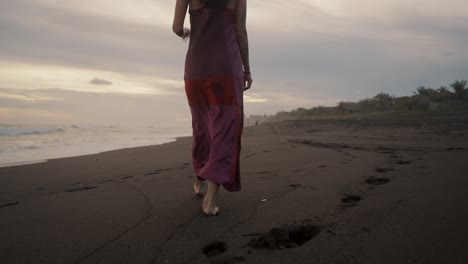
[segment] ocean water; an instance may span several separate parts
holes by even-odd
[[[48,159],[77,156],[98,153],[106,151],[133,147],[153,145],[161,144],[174,141],[176,137],[191,136],[191,131],[189,127],[171,127],[149,126],[140,127],[106,126],[59,125],[10,125],[0,124],[0,167],[11,166],[48,161]]]

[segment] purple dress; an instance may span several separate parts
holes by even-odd
[[[241,138],[243,126],[243,78],[242,61],[237,41],[235,11],[230,9],[222,8],[210,8],[206,7],[189,11],[190,15],[191,30],[190,41],[186,59],[184,80],[186,93],[191,112],[193,133],[192,152],[193,169],[200,180],[209,180],[222,185],[227,190],[232,192],[241,190],[239,160],[241,145]]]

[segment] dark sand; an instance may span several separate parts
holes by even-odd
[[[245,128],[241,162],[243,190],[238,193],[220,192],[219,203],[222,211],[218,217],[204,217],[201,212],[201,200],[192,193],[193,175],[190,160],[191,139],[186,137],[165,145],[134,148],[72,158],[57,159],[44,163],[4,168],[0,168],[0,263],[295,263],[468,263],[468,123],[466,119],[437,119],[415,118],[407,120],[393,119],[357,121],[292,121]]]

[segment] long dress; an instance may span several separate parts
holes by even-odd
[[[241,138],[243,126],[243,78],[242,61],[237,40],[235,17],[235,11],[224,7],[218,8],[205,7],[198,9],[190,10],[191,35],[185,63],[185,89],[192,117],[193,138],[192,147],[192,163],[196,176],[201,180],[209,180],[221,185],[227,190],[232,192],[241,190],[239,160],[241,145]]]

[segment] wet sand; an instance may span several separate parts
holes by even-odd
[[[201,200],[192,193],[193,175],[190,158],[191,138],[182,138],[164,145],[134,148],[77,157],[51,160],[45,163],[0,168],[0,263],[7,263],[466,263],[468,256],[468,202],[466,189],[468,185],[468,119],[397,118],[381,120],[328,120],[290,121],[245,128],[241,159],[242,191],[237,193],[220,192],[219,201],[221,211],[218,217],[204,217],[201,212]]]

